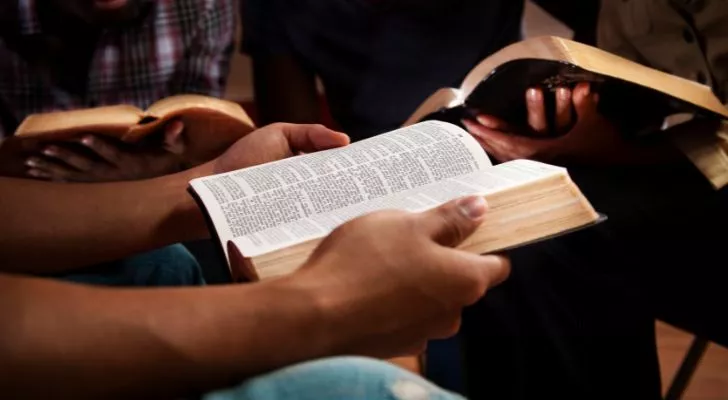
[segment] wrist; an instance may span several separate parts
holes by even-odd
[[[277,368],[295,363],[339,354],[342,340],[346,335],[339,330],[334,329],[335,324],[332,320],[333,314],[329,312],[322,300],[321,285],[297,274],[265,282],[251,284],[251,290],[259,291],[262,301],[258,302],[267,315],[266,328],[261,330],[268,333],[261,336],[262,345],[260,349],[266,354],[261,356],[262,360],[268,359],[270,368]],[[275,343],[275,349],[266,348],[266,343]]]
[[[307,308],[315,322],[316,331],[309,332],[316,339],[316,347],[325,355],[351,354],[355,350],[357,339],[361,337],[367,329],[372,327],[363,326],[361,317],[363,318],[361,306],[364,302],[355,301],[349,287],[342,284],[341,280],[329,273],[323,274],[317,272],[307,266],[297,272],[281,279],[281,284],[301,293],[302,298],[306,299]],[[326,270],[333,271],[333,267]]]
[[[196,240],[209,237],[209,232],[203,215],[199,207],[188,191],[190,180],[200,177],[203,172],[196,168],[148,181],[151,190],[164,193],[167,215],[161,227],[164,232],[171,237],[170,243],[191,240]]]

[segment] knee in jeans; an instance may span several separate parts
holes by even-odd
[[[200,265],[192,254],[182,244],[176,244],[134,257],[132,260],[127,260],[127,264],[132,266],[135,270],[135,275],[142,281],[137,283],[146,286],[194,286],[203,284],[204,282]]]
[[[344,398],[354,400],[364,399],[381,400],[453,400],[461,398],[439,388],[420,377],[386,362],[360,357],[338,357],[307,362],[289,367],[252,379],[236,389],[224,391],[207,396],[204,400],[253,400],[264,399],[268,400],[289,399],[307,400],[311,399],[324,400],[340,399]]]

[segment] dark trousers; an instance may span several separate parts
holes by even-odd
[[[466,311],[462,331],[468,392],[471,398],[510,399],[539,399],[551,395],[559,399],[660,399],[660,380],[653,321],[657,318],[722,344],[728,344],[728,325],[725,321],[728,302],[728,211],[728,190],[715,191],[691,164],[686,161],[667,166],[616,168],[570,168],[570,174],[597,210],[608,215],[608,221],[596,227],[511,252],[513,266],[511,278],[503,285],[489,292],[481,302]]]

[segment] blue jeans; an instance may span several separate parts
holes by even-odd
[[[176,244],[152,251],[129,257],[125,259],[94,266],[63,275],[57,278],[73,282],[109,286],[138,286],[142,287],[161,286],[196,286],[204,284],[201,268],[194,256],[181,244]]]
[[[237,387],[211,393],[203,396],[203,400],[371,400],[465,400],[460,396],[441,389],[420,377],[386,362],[358,357],[339,357],[308,362],[284,368],[252,379]]]

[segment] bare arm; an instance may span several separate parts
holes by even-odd
[[[204,237],[207,233],[202,216],[187,190],[189,180],[195,177],[230,171],[291,156],[301,151],[309,152],[341,146],[348,143],[348,138],[344,135],[316,125],[275,124],[259,129],[240,140],[218,159],[185,172],[144,181],[89,184],[64,184],[5,178],[0,178],[0,220],[3,224],[0,234],[0,271],[26,273],[47,273],[61,271],[116,259],[142,251],[177,242]]]
[[[12,397],[35,398],[170,398],[237,384],[247,376],[301,360],[315,358],[328,353],[328,330],[309,294],[284,282],[196,289],[138,290],[113,290],[0,275],[0,359],[0,392]]]
[[[340,354],[355,354],[390,357],[419,351],[429,339],[452,336],[459,326],[461,308],[480,299],[488,288],[506,279],[509,269],[506,259],[494,256],[480,256],[452,249],[468,237],[483,220],[486,206],[482,198],[470,197],[421,214],[388,211],[373,214],[345,224],[329,236],[300,270],[283,278],[255,284],[181,289],[111,289],[0,275],[0,393],[9,398],[179,398],[238,383],[246,377],[301,361]]]
[[[51,273],[111,260],[176,242],[203,237],[206,233],[203,219],[192,198],[185,193],[189,180],[203,173],[199,168],[181,173],[151,180],[95,184],[66,184],[0,177],[0,220],[4,222],[0,239],[0,269],[10,272],[35,273]]]

